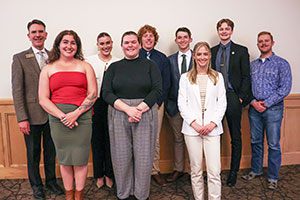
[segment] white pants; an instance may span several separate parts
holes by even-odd
[[[221,170],[220,151],[220,136],[192,136],[184,135],[184,137],[187,148],[190,161],[191,173],[191,178],[193,193],[195,200],[204,200],[204,192],[203,169],[203,153],[204,153],[207,171],[208,195],[208,199],[211,200],[221,199],[221,179],[220,174]]]

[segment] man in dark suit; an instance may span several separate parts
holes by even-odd
[[[175,42],[178,46],[179,50],[178,52],[168,57],[170,62],[171,86],[166,103],[166,110],[169,121],[174,134],[174,171],[171,175],[167,177],[167,181],[170,182],[175,181],[183,175],[185,158],[185,147],[183,134],[181,132],[183,119],[180,115],[177,102],[178,98],[179,81],[181,74],[185,73],[191,69],[193,64],[192,57],[192,52],[190,48],[190,43],[192,42],[191,33],[189,29],[185,27],[180,27],[182,28],[178,28],[175,34]]]
[[[232,151],[230,173],[227,180],[227,185],[231,187],[235,185],[240,164],[242,147],[241,134],[241,124],[242,106],[246,106],[248,104],[249,94],[251,94],[250,85],[250,71],[249,56],[247,48],[231,41],[231,36],[233,32],[234,24],[230,19],[221,19],[217,24],[217,31],[220,39],[220,43],[211,49],[212,55],[212,68],[222,73],[225,82],[227,101],[227,109],[225,114],[227,120],[231,138]]]
[[[38,95],[39,76],[41,69],[46,63],[48,57],[48,53],[44,47],[44,42],[47,37],[47,33],[45,30],[45,24],[39,20],[33,20],[27,24],[28,33],[28,37],[32,44],[31,48],[13,56],[12,71],[12,93],[19,127],[24,136],[27,152],[27,164],[29,181],[33,190],[34,199],[45,199],[45,195],[39,169],[41,149],[41,139],[43,139],[44,164],[46,180],[46,187],[52,192],[58,195],[64,193],[60,186],[56,183],[55,168],[55,157],[56,155],[54,145],[50,134],[50,130],[48,122],[48,115],[39,104]]]

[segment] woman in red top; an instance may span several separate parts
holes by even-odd
[[[66,193],[66,199],[73,199],[73,183],[74,177],[76,186],[75,199],[82,199],[82,193],[87,175],[88,169],[88,161],[92,129],[91,112],[91,108],[97,97],[97,87],[95,75],[91,66],[87,63],[83,61],[80,38],[73,30],[64,30],[56,38],[52,49],[49,56],[49,64],[44,67],[40,75],[39,90],[39,98],[40,104],[49,114],[49,119],[52,137],[55,145],[58,161]]]

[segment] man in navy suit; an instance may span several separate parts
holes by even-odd
[[[155,62],[160,70],[162,79],[162,95],[158,98],[157,102],[158,114],[158,134],[155,147],[155,153],[153,165],[152,170],[152,177],[159,185],[163,186],[167,186],[165,179],[159,174],[160,170],[159,164],[160,156],[160,134],[163,120],[164,110],[164,103],[167,99],[168,94],[171,83],[170,78],[170,66],[169,61],[165,54],[161,52],[154,48],[158,41],[159,37],[155,27],[149,25],[145,25],[139,29],[138,33],[138,37],[141,42],[142,46],[139,53],[139,57],[144,57]]]
[[[242,148],[241,133],[241,124],[242,106],[246,106],[249,100],[249,96],[251,96],[250,81],[250,67],[248,49],[231,41],[231,36],[233,32],[234,24],[230,19],[221,19],[217,24],[217,31],[220,39],[220,43],[211,49],[212,55],[212,68],[222,73],[225,82],[227,101],[227,109],[225,114],[227,120],[231,138],[231,145],[232,149],[230,173],[227,180],[227,185],[231,187],[236,184],[237,175],[240,165]]]
[[[192,52],[190,48],[190,43],[192,42],[191,33],[189,29],[185,27],[180,27],[182,28],[178,28],[175,34],[175,42],[178,46],[179,50],[178,52],[168,57],[170,62],[171,86],[166,104],[166,110],[169,121],[174,134],[174,171],[171,175],[167,177],[167,181],[170,182],[175,181],[183,175],[185,158],[185,147],[183,135],[181,132],[183,119],[180,115],[177,102],[178,98],[179,81],[181,74],[182,74],[188,71],[192,68]]]

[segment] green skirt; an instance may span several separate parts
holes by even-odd
[[[59,165],[67,165],[78,166],[87,165],[89,156],[91,140],[92,132],[92,113],[91,109],[83,114],[77,119],[79,126],[75,127],[71,129],[67,127],[57,118],[49,114],[49,120],[52,138],[55,145],[56,152]],[[78,108],[78,106],[70,104],[56,104],[57,107],[65,113],[71,112]]]

